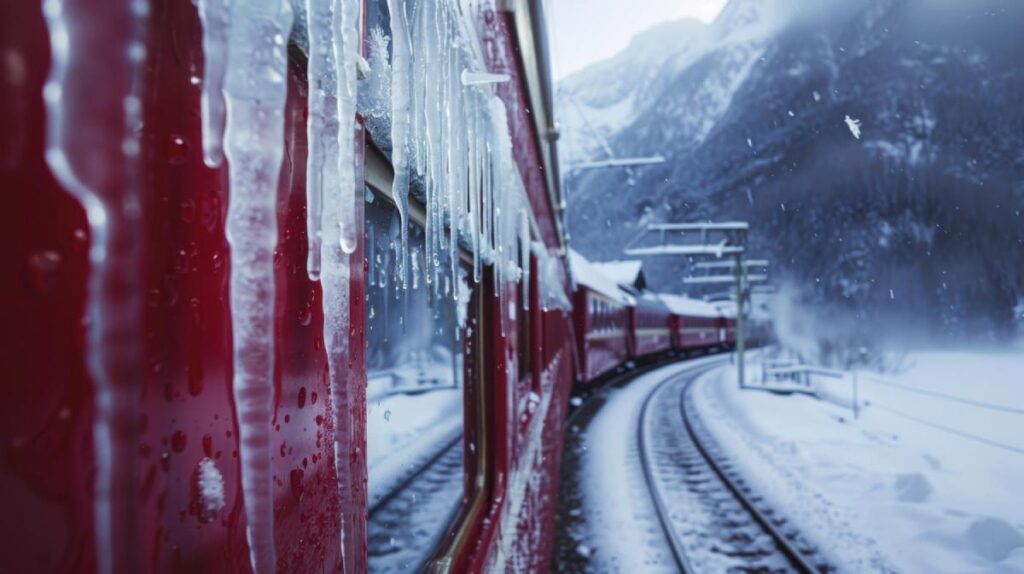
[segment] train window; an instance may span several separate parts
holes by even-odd
[[[403,289],[398,271],[399,215],[382,197],[366,204],[366,256],[369,263],[366,275],[367,446],[369,503],[368,516],[368,557],[371,572],[405,572],[421,570],[442,543],[464,500],[464,362],[466,309],[470,296],[464,273],[457,266],[457,277],[451,277],[451,263],[443,264],[440,276],[428,283],[424,278],[426,241],[422,229],[410,225],[408,289]],[[461,308],[452,295],[460,293]]]

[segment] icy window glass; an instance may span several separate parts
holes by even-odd
[[[371,572],[416,572],[430,559],[447,531],[463,499],[463,399],[463,351],[465,336],[459,332],[458,306],[453,293],[462,283],[446,275],[428,284],[422,276],[425,241],[423,230],[413,225],[409,230],[410,259],[408,289],[403,290],[395,269],[400,217],[395,210],[381,199],[366,204],[366,255],[369,265],[366,276],[367,403],[367,432],[369,499],[368,549]]]

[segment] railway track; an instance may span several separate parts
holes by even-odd
[[[463,487],[463,460],[462,443],[462,434],[446,443],[434,454],[379,500],[368,508],[368,559],[371,570],[375,572],[408,572],[420,570],[429,558],[458,509]],[[437,524],[439,528],[429,528],[430,524]]]
[[[663,531],[669,543],[678,569],[683,572],[828,572],[834,570],[813,546],[801,537],[800,533],[753,491],[736,469],[730,464],[697,415],[690,392],[693,383],[706,369],[696,369],[667,379],[656,387],[646,398],[642,407],[637,434],[642,469]]]

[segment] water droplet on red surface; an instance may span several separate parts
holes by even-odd
[[[167,160],[171,165],[180,166],[187,162],[190,146],[188,141],[184,136],[178,135],[173,135],[168,139],[167,154]]]
[[[212,458],[212,436],[209,434],[205,434],[202,438],[202,444],[204,455],[208,458]]]
[[[198,363],[187,367],[187,375],[189,392],[191,396],[197,396],[201,394],[203,390],[203,371],[201,366]]]
[[[85,229],[78,228],[73,231],[74,245],[74,250],[80,253],[85,251],[88,247],[88,235]]]
[[[195,220],[196,212],[196,203],[192,200],[183,200],[180,205],[180,218],[185,223],[191,223]]]
[[[61,258],[60,254],[52,250],[44,250],[34,253],[29,257],[28,266],[29,274],[28,278],[31,288],[38,293],[42,293],[50,291],[56,287],[59,267],[61,262]]]
[[[301,499],[304,489],[302,482],[304,474],[303,468],[295,468],[290,473],[291,492],[297,499]]]
[[[317,402],[318,397],[317,392],[313,391],[311,394],[311,404],[316,404]]]
[[[174,451],[178,453],[183,452],[186,446],[187,442],[187,435],[183,431],[179,430],[172,435],[171,440],[171,446]]]
[[[308,326],[311,324],[313,316],[312,309],[307,305],[300,311],[298,319],[301,326]]]
[[[301,387],[298,393],[298,408],[303,408],[305,404],[306,400],[306,394],[307,392],[305,387]],[[313,393],[314,397],[314,403],[315,401],[315,392]]]

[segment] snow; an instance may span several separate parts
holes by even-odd
[[[210,522],[216,519],[218,514],[226,505],[224,479],[214,460],[205,456],[199,463],[197,471],[197,482],[200,499],[200,517],[205,522]]]
[[[558,309],[564,312],[572,311],[572,305],[566,293],[566,286],[567,282],[562,264],[562,259],[555,255],[550,254],[545,246],[539,242],[532,242],[532,251],[537,259],[539,295],[540,303],[543,310]]]
[[[659,294],[658,296],[661,300],[669,309],[672,314],[682,316],[696,317],[717,318],[723,316],[715,305],[699,300],[681,296],[669,294]]]
[[[860,416],[855,420],[849,406],[852,401],[852,373],[839,380],[816,376],[813,381],[822,398],[737,390],[730,371],[719,371],[700,380],[696,395],[697,405],[711,431],[744,470],[757,491],[767,496],[840,564],[851,571],[882,571],[1024,572],[1024,504],[1020,503],[1019,487],[1024,479],[1024,357],[1017,352],[919,352],[909,356],[910,368],[902,374],[884,376],[858,372]],[[758,377],[756,354],[750,354],[753,378]]]
[[[643,265],[641,260],[625,260],[623,261],[591,262],[593,267],[607,277],[611,278],[617,285],[631,286],[635,284],[642,270]]]
[[[620,288],[615,280],[607,275],[577,251],[570,249],[569,254],[569,266],[575,283],[583,285],[615,301],[629,305],[634,304],[634,299]]]
[[[844,120],[851,133],[855,138],[859,140],[861,135],[860,125],[862,124],[860,120],[851,118],[849,115],[846,115]]]
[[[726,255],[735,255],[743,252],[743,247],[726,245],[725,240],[718,244],[712,245],[660,245],[644,247],[632,247],[625,250],[625,252],[632,255],[649,256],[661,255],[692,256],[707,255],[721,258]]]
[[[535,540],[544,533],[540,517],[549,503],[544,490],[553,480],[546,467],[544,435],[549,419],[549,414],[555,395],[555,389],[563,361],[568,360],[563,351],[559,350],[549,363],[541,371],[541,394],[530,392],[527,397],[530,415],[528,426],[517,439],[522,446],[509,475],[495,539],[483,571],[490,572],[524,572],[536,569],[536,557],[531,555],[531,548],[523,544],[524,538]]]
[[[462,435],[463,427],[462,405],[463,393],[461,386],[416,395],[406,394],[381,395],[368,401],[367,414],[367,455],[369,500],[372,505],[393,489],[411,472],[420,467],[422,459],[429,458],[443,446]],[[450,375],[452,365],[447,365],[446,371]]]

